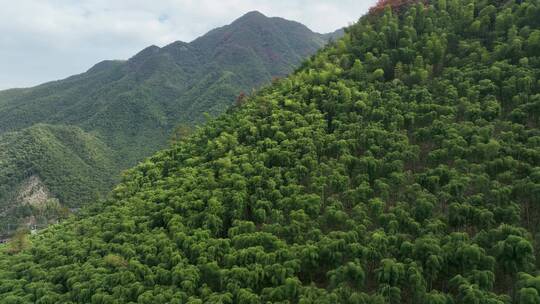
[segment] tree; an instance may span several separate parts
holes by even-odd
[[[24,228],[19,228],[9,242],[8,252],[12,254],[16,254],[20,252],[24,251],[30,248],[30,242],[28,238],[29,230]]]
[[[193,130],[191,126],[186,124],[181,124],[177,126],[176,127],[171,134],[169,142],[172,144],[176,143],[192,134]]]

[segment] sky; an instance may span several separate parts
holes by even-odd
[[[377,0],[0,0],[0,90],[15,87],[26,87],[84,72],[98,62],[108,59],[127,59],[149,45],[163,46],[178,40],[189,42],[214,28],[228,24],[249,11],[257,10],[270,17],[277,16],[303,23],[314,31],[322,33],[330,32],[357,21]]]

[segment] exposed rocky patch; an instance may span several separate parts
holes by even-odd
[[[51,194],[43,182],[38,175],[32,175],[25,181],[21,185],[17,195],[17,201],[24,205],[27,204],[36,207],[45,204],[46,201],[52,198]]]

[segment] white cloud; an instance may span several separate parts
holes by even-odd
[[[278,16],[301,22],[316,32],[329,32],[353,22],[365,13],[376,0],[197,0],[0,0],[0,89],[29,86],[83,72],[96,63],[105,59],[126,59],[145,47],[152,44],[162,46],[177,40],[190,41],[213,28],[227,24],[249,11],[258,10],[268,16]]]

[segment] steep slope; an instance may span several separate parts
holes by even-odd
[[[88,188],[62,183],[48,184],[51,178],[43,178],[44,182],[63,203],[73,206],[81,203],[88,198],[87,192],[103,194],[110,190],[108,181],[115,178],[121,170],[127,168],[165,145],[173,129],[179,124],[190,125],[203,122],[205,112],[213,116],[225,111],[242,91],[249,93],[252,89],[290,72],[305,58],[314,53],[326,42],[325,36],[313,32],[301,24],[279,18],[269,18],[257,12],[250,12],[231,24],[214,30],[190,43],[176,42],[162,48],[155,46],[148,47],[127,61],[105,61],[98,64],[85,73],[32,88],[0,91],[0,133],[19,131],[41,123],[76,127],[73,132],[83,130],[104,144],[109,151],[107,165],[114,161],[114,167],[105,171],[112,174],[102,181],[91,171],[77,172],[82,168],[78,162],[71,163],[71,158],[56,159],[54,155],[42,156],[52,158],[48,165],[60,168],[50,168],[50,172],[70,171],[79,176],[83,176]],[[25,176],[27,170],[41,170],[31,166],[40,161],[29,158],[7,171],[0,167],[0,176],[8,176],[14,172],[18,176]],[[3,199],[7,192],[13,193],[20,179],[14,178],[0,189],[0,206],[11,202]],[[9,162],[4,158],[0,155],[0,162]],[[106,164],[100,164],[96,168],[101,168]],[[74,197],[79,191],[82,195]]]
[[[195,133],[130,170],[110,200],[81,217],[53,227],[32,239],[30,250],[22,234],[0,258],[0,290],[5,303],[54,302],[97,303],[291,303],[539,303],[540,295],[537,273],[540,179],[540,2],[532,0],[503,2],[453,0],[376,10],[348,29],[345,37],[318,54],[294,74],[259,92],[233,111],[203,126]]]
[[[119,170],[111,156],[112,152],[102,141],[78,128],[56,125],[38,124],[20,131],[6,133],[0,136],[0,220],[2,233],[16,228],[19,223],[32,214],[27,208],[31,207],[23,202],[25,195],[21,195],[21,191],[28,180],[37,179],[47,194],[46,199],[57,198],[68,207],[76,207],[82,203],[97,198],[102,190],[113,186],[114,172]]]

